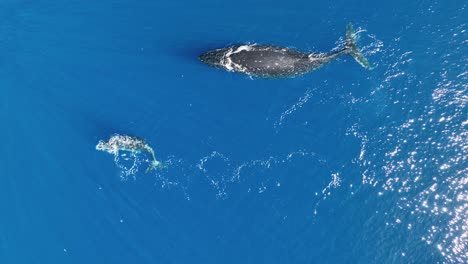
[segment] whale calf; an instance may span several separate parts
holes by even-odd
[[[96,146],[96,150],[104,151],[112,154],[117,155],[119,151],[128,151],[132,152],[137,153],[145,152],[151,155],[152,159],[150,166],[147,168],[146,173],[155,168],[160,167],[165,167],[162,163],[156,160],[154,151],[144,140],[139,138],[125,135],[120,135],[116,134],[111,137],[108,141],[104,141],[100,140]]]
[[[282,47],[267,45],[247,44],[249,45],[238,45],[209,51],[199,56],[199,60],[213,67],[246,74],[251,76],[263,78],[277,78],[292,77],[306,73],[317,69],[329,63],[341,55],[350,55],[363,67],[370,70],[372,68],[367,60],[358,48],[355,37],[355,33],[351,24],[348,24],[346,30],[346,41],[343,49],[335,52],[327,53],[318,53],[320,54],[302,52]]]

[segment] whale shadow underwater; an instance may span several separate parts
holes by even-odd
[[[247,44],[241,45],[237,45],[219,49],[211,50],[203,54],[198,57],[200,61],[212,67],[229,71],[246,74],[250,76],[262,78],[280,78],[295,77],[318,69],[331,62],[342,55],[348,55],[352,57],[364,68],[371,70],[372,68],[367,60],[358,48],[356,39],[356,35],[350,22],[346,28],[346,39],[344,47],[341,50],[327,53],[307,53],[288,48],[270,45]]]

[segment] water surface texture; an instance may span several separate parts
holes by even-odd
[[[0,1],[0,107],[2,147],[0,153],[0,263],[293,263],[468,263],[468,63],[467,1],[304,1],[148,1],[110,0],[96,1]],[[312,73],[290,79],[257,79],[208,67],[197,60],[198,55],[211,49],[245,43],[273,44],[313,52],[327,52],[343,45],[346,24],[351,21],[358,32],[359,44],[375,70],[368,71],[346,56]],[[148,155],[122,152],[115,156],[96,150],[96,144],[116,133],[144,138],[167,167],[144,174],[150,159]]]

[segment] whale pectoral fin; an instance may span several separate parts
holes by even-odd
[[[368,61],[359,49],[357,45],[356,36],[351,23],[349,23],[346,28],[346,38],[345,49],[344,49],[346,53],[347,54],[351,56],[363,67],[369,70],[372,70],[373,68],[369,63]]]

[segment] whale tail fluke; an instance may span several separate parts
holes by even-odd
[[[153,160],[150,165],[146,170],[145,173],[147,173],[154,169],[160,168],[161,169],[163,169],[167,167],[162,163],[156,160]]]
[[[351,23],[349,23],[346,28],[346,41],[344,49],[345,53],[351,56],[363,67],[369,70],[370,70],[374,69],[370,65],[368,61],[359,49],[357,45],[356,36],[356,34]]]

